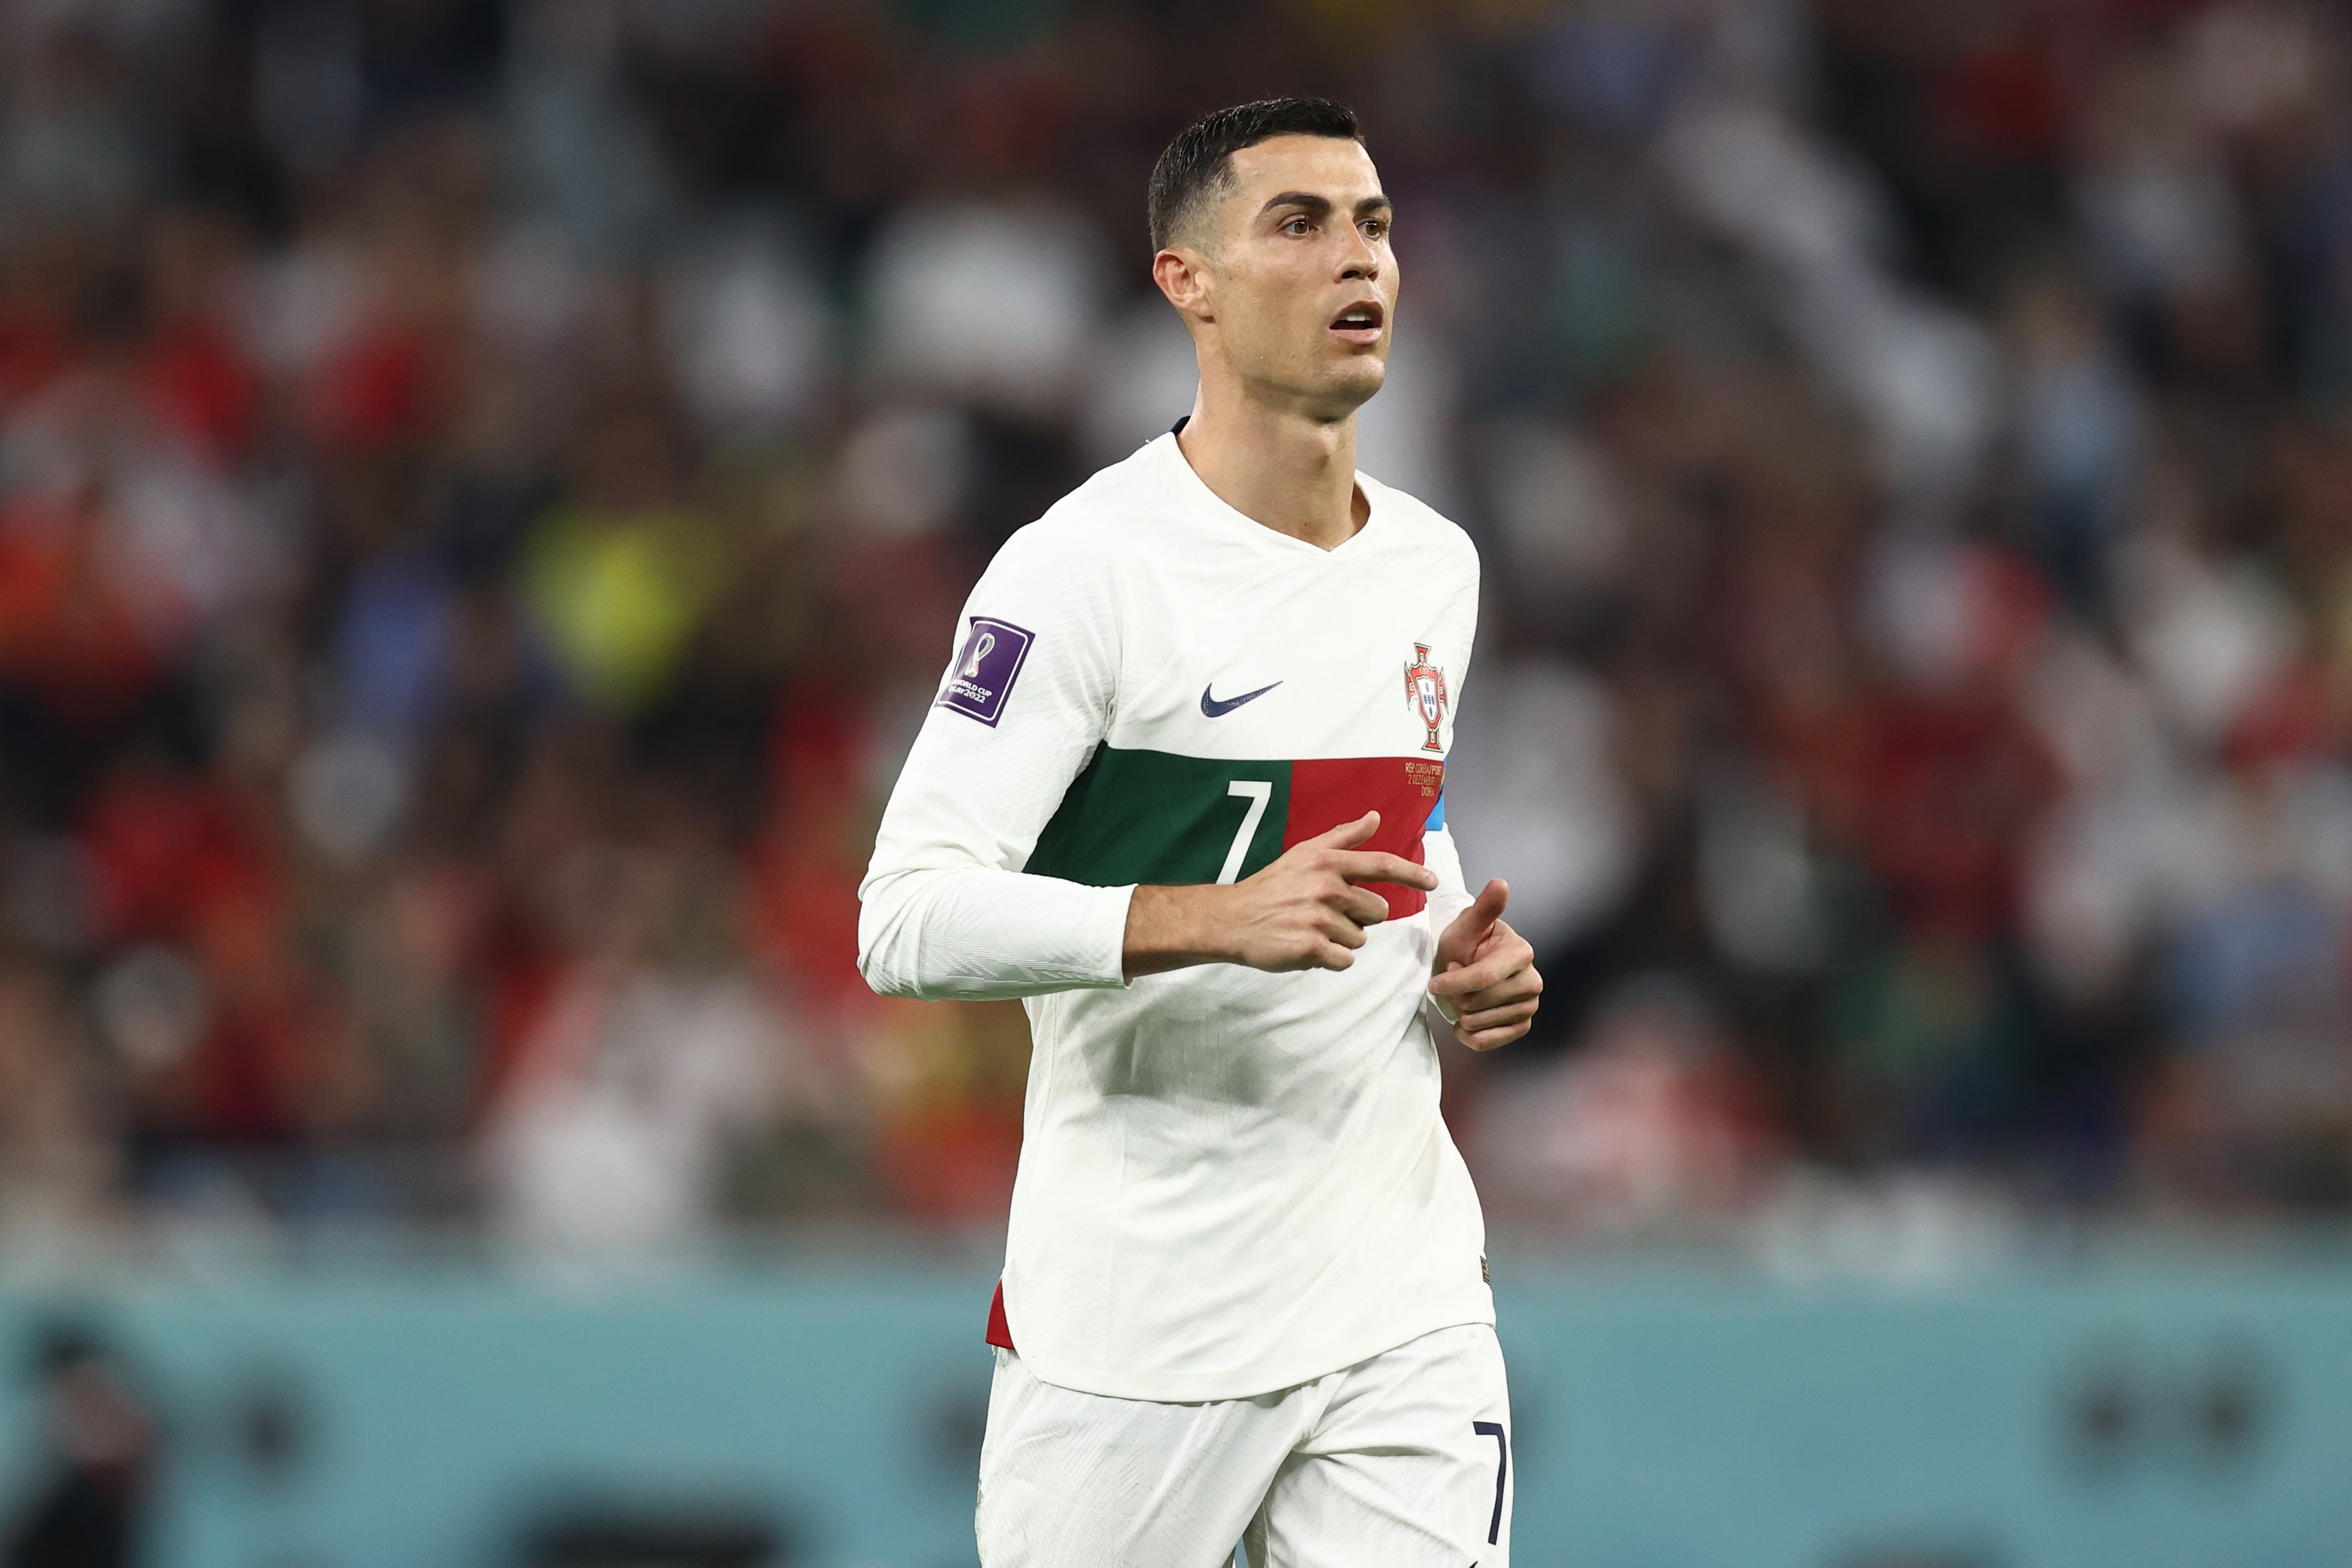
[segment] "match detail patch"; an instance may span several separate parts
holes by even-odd
[[[973,616],[968,637],[936,704],[962,713],[993,728],[998,724],[1007,698],[1034,639],[1033,632],[991,617]]]

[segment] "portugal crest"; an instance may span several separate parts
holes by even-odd
[[[1405,668],[1405,684],[1409,702],[1427,728],[1427,738],[1423,750],[1433,752],[1441,752],[1440,727],[1449,700],[1444,672],[1430,662],[1429,645],[1415,643],[1415,659]]]

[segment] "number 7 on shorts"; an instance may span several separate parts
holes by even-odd
[[[1495,1503],[1488,1537],[1489,1544],[1497,1544],[1508,1467],[1507,1438],[1502,1425],[1496,1422],[1475,1421],[1473,1429],[1478,1436],[1494,1437],[1497,1444],[1497,1471]]]

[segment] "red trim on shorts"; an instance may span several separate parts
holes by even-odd
[[[984,1342],[991,1345],[1010,1351],[1015,1349],[1005,1310],[1003,1287],[1000,1281],[995,1288],[989,1310]]]

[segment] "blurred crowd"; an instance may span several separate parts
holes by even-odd
[[[0,1246],[478,1226],[529,1249],[663,1251],[728,1224],[990,1219],[1009,1193],[1027,1043],[1017,1007],[882,1002],[855,973],[856,893],[881,802],[938,679],[964,588],[1003,537],[1190,407],[1189,345],[1148,284],[1140,195],[1159,147],[1198,111],[1268,92],[1322,90],[1355,104],[1391,193],[1406,285],[1389,387],[1363,415],[1363,467],[1449,510],[1482,542],[1488,595],[1448,789],[1471,877],[1504,875],[1552,983],[1536,1039],[1493,1060],[1448,1053],[1448,1110],[1502,1226],[1591,1235],[1772,1221],[1834,1192],[1938,1189],[2021,1211],[2245,1215],[2352,1205],[2352,39],[2326,7],[2170,0],[1643,0],[1121,5],[1065,0],[19,0],[0,9]]]

